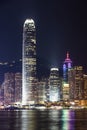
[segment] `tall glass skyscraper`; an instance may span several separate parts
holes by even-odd
[[[32,103],[35,103],[35,101],[37,93],[36,90],[37,92],[36,85],[36,33],[35,24],[33,20],[34,19],[26,19],[25,23],[24,21],[23,32],[23,52],[22,63],[23,61],[22,66],[22,79],[23,77],[22,81],[23,79],[22,88],[22,105],[28,105]]]
[[[49,81],[50,89],[50,100],[51,102],[55,102],[60,100],[60,86],[59,73],[59,69],[57,68],[51,68]]]

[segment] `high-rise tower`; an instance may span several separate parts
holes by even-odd
[[[33,20],[34,19],[28,19],[24,22],[23,31],[23,52],[22,63],[23,61],[22,68],[22,79],[23,77],[22,81],[23,79],[22,88],[22,105],[28,105],[32,103],[35,103],[36,95],[36,33],[35,24]]]
[[[63,100],[69,100],[69,89],[70,91],[69,82],[69,74],[68,74],[70,69],[72,68],[72,62],[69,56],[69,53],[67,51],[65,62],[64,60],[63,67],[63,89],[62,87],[63,91]]]
[[[60,99],[60,86],[59,73],[59,69],[57,68],[51,68],[49,81],[50,89],[50,101],[53,102],[61,100]]]
[[[69,56],[69,53],[67,51],[65,62],[64,60],[63,67],[63,81],[66,83],[68,83],[68,70],[72,68],[72,62]]]

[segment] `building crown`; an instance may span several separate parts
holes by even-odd
[[[64,62],[64,63],[69,62],[71,63],[72,62],[69,56],[69,52],[67,52],[65,61]]]

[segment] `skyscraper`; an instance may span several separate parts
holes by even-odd
[[[38,81],[38,103],[44,103],[46,100],[47,102],[46,97],[46,86],[47,82],[46,81],[47,79],[46,78],[42,78],[40,81],[39,83]]]
[[[24,105],[28,105],[32,103],[35,103],[36,98],[37,94],[36,83],[36,33],[35,24],[33,20],[34,19],[26,19],[25,23],[24,21],[23,32],[23,55],[22,59],[23,57],[22,62],[23,62],[22,67],[22,75],[23,73],[22,78],[23,78],[22,81],[23,79],[22,88],[22,104]]]
[[[65,62],[64,60],[63,67],[63,100],[69,100],[69,80],[68,82],[69,78],[68,76],[69,70],[70,69],[72,68],[72,62],[69,56],[69,53],[67,51]]]
[[[69,83],[70,89],[69,93],[70,95],[70,99],[79,100],[80,100],[84,99],[85,94],[84,93],[84,86],[85,88],[84,84],[83,79],[84,81],[83,76],[83,67],[81,66],[74,66],[72,70],[71,68],[69,71]]]
[[[53,102],[61,100],[60,99],[60,86],[59,73],[59,69],[57,68],[51,68],[49,80],[50,92],[50,101]]]
[[[65,62],[64,60],[63,67],[63,81],[66,83],[68,83],[68,70],[72,68],[72,62],[70,58],[69,57],[69,53],[67,51]]]
[[[83,94],[83,67],[81,66],[75,66],[74,69],[74,74],[75,72],[74,76],[75,80],[74,93],[74,99],[80,100],[78,99],[83,99],[84,95]]]

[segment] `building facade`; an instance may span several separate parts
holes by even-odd
[[[81,66],[76,66],[74,67],[72,68],[74,69],[69,70],[69,81],[70,91],[69,92],[71,101],[72,100],[80,100],[84,99],[84,88],[83,75],[83,67]]]
[[[14,104],[15,100],[15,77],[14,73],[5,73],[4,78],[4,85],[3,83],[4,87],[4,105],[8,105],[11,104],[9,105]]]
[[[84,93],[84,99],[87,100],[87,75],[84,74],[83,76],[84,88],[83,87]]]
[[[69,88],[70,90],[69,83],[69,79],[68,81],[69,77],[69,74],[68,76],[69,70],[70,69],[72,68],[72,62],[69,56],[69,53],[67,51],[65,62],[64,60],[63,67],[63,80],[62,84],[63,96],[63,100],[69,100]]]
[[[72,62],[70,58],[69,57],[69,53],[67,51],[65,62],[64,60],[63,67],[63,81],[64,83],[68,83],[68,70],[72,68]]]
[[[83,67],[81,66],[76,66],[74,67],[75,75],[75,84],[74,95],[74,99],[78,99],[76,100],[80,99],[79,100],[83,99],[84,95],[83,94],[83,87],[84,89],[83,84]]]
[[[22,104],[24,105],[28,105],[32,103],[35,103],[37,98],[37,94],[36,81],[36,33],[35,24],[33,19],[28,19],[24,22],[23,31],[23,49],[22,64],[22,75],[23,73],[22,78],[23,81],[22,86],[23,84],[22,89]]]
[[[68,76],[69,88],[69,96],[70,100],[74,100],[74,96],[75,90],[74,91],[75,87],[75,72],[74,68],[70,68],[72,69],[69,69]]]
[[[50,101],[53,102],[61,101],[60,100],[60,86],[59,73],[59,69],[57,68],[51,68],[49,80],[49,92],[50,90],[49,94],[50,92],[49,98],[50,96]]]
[[[45,103],[43,102],[47,101],[47,94],[46,96],[47,92],[46,94],[47,91],[46,86],[47,88],[46,84],[47,86],[47,79],[46,78],[42,78],[38,83],[38,103]]]
[[[19,73],[15,73],[15,103],[16,103],[20,104],[22,100],[22,74],[18,72]]]

